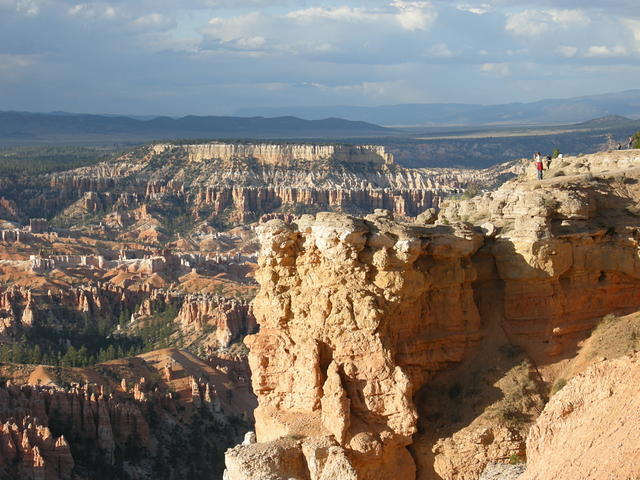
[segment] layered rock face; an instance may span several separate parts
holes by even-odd
[[[326,213],[303,217],[289,225],[275,219],[258,229],[262,249],[257,279],[262,287],[253,307],[261,332],[248,338],[254,390],[260,403],[255,415],[258,444],[240,446],[226,453],[229,480],[271,478],[251,468],[251,459],[269,445],[272,475],[301,479],[342,478],[375,479],[391,478],[408,479],[417,478],[477,479],[488,463],[526,455],[523,446],[530,419],[515,428],[507,427],[513,414],[533,415],[545,396],[540,380],[553,380],[553,365],[573,355],[577,344],[604,314],[640,308],[639,218],[636,211],[640,169],[623,171],[595,166],[589,175],[551,178],[542,182],[521,180],[508,183],[495,192],[466,201],[446,204],[435,227],[394,222],[389,213],[380,212],[362,219]],[[505,400],[493,397],[495,415],[502,415],[507,424],[490,427],[464,423],[452,437],[416,435],[417,417],[429,417],[430,403],[414,403],[414,392],[428,388],[434,378],[462,361],[473,363],[476,346],[488,344],[480,361],[488,362],[500,352],[489,336],[498,331],[506,339],[505,352],[522,350],[534,362],[524,364],[513,372],[514,393],[507,405],[509,386],[501,387]],[[413,456],[404,448],[414,440]],[[428,422],[421,422],[422,428],[432,428]]]
[[[141,300],[143,296],[140,292],[135,292],[107,283],[97,286],[76,287],[56,292],[50,290],[45,293],[26,287],[11,287],[0,291],[0,333],[4,334],[23,328],[31,328],[38,319],[43,323],[59,324],[60,318],[68,315],[69,310],[81,313],[99,316],[117,316],[122,309],[133,308],[136,302]]]
[[[54,429],[65,431],[68,438],[77,441],[81,440],[101,449],[107,464],[113,464],[116,446],[124,447],[127,443],[134,444],[143,449],[150,448],[150,428],[142,413],[147,407],[134,402],[124,402],[109,398],[98,392],[91,392],[85,387],[75,387],[70,392],[60,389],[25,386],[0,388],[0,418],[5,424],[1,428],[2,446],[0,450],[1,464],[5,473],[18,472],[22,478],[33,480],[47,479],[66,480],[73,478],[74,460],[67,441],[63,435],[55,437],[48,426],[55,425]]]
[[[303,217],[294,227],[277,221],[268,222],[259,232],[263,247],[258,280],[263,288],[254,302],[254,311],[261,327],[259,335],[248,338],[254,390],[260,401],[255,413],[258,440],[262,442],[290,435],[310,438],[329,437],[327,449],[338,448],[342,468],[355,472],[351,478],[412,478],[415,474],[415,463],[405,448],[415,431],[417,413],[412,401],[413,385],[420,385],[448,363],[461,360],[466,350],[479,336],[480,324],[471,286],[476,276],[469,259],[482,244],[482,236],[462,226],[457,230],[447,227],[426,228],[395,223],[383,213],[362,220],[333,214],[318,214],[317,218]],[[327,478],[320,461],[312,478]],[[303,442],[299,450],[311,461],[306,452],[315,452],[314,448]]]
[[[576,333],[589,331],[597,318],[614,311],[634,311],[640,303],[640,262],[638,255],[640,224],[637,207],[640,190],[638,186],[639,167],[627,168],[634,158],[640,161],[638,153],[616,153],[566,159],[548,172],[549,180],[509,182],[496,191],[462,202],[446,202],[440,215],[440,222],[465,221],[484,226],[484,232],[501,233],[485,247],[495,261],[495,273],[503,283],[505,325],[515,341],[525,347],[539,363],[550,363],[549,358],[572,353],[567,349]],[[557,175],[559,169],[588,173],[574,176]]]
[[[25,287],[11,287],[0,291],[0,334],[7,338],[17,338],[35,326],[45,326],[62,332],[61,324],[72,318],[83,324],[96,324],[102,319],[108,319],[110,324],[132,325],[143,324],[150,319],[169,311],[173,312],[172,321],[186,346],[196,340],[210,353],[228,347],[242,339],[245,335],[257,332],[258,328],[251,306],[247,301],[211,294],[190,294],[162,289],[127,289],[105,282],[97,286],[74,287],[63,291],[49,291],[45,293]]]
[[[388,209],[401,216],[416,216],[427,208],[436,207],[446,195],[459,191],[468,180],[463,173],[410,170],[395,164],[391,155],[380,146],[352,146],[332,145],[208,143],[190,145],[160,144],[138,148],[114,161],[28,180],[33,184],[12,187],[9,200],[22,206],[13,213],[11,218],[25,218],[29,215],[61,216],[72,220],[91,214],[114,214],[121,226],[146,220],[140,209],[150,205],[160,208],[168,201],[172,209],[179,207],[182,214],[201,219],[217,220],[231,223],[257,220],[261,215],[284,211],[314,211],[325,209],[367,214],[377,208]],[[30,193],[28,197],[23,192],[28,188]]]
[[[50,479],[71,480],[74,463],[68,444],[63,436],[54,437],[49,429],[39,424],[37,419],[25,417],[20,425],[8,422],[0,426],[0,440],[2,447],[0,451],[0,468],[6,471],[13,470],[22,480],[45,480]]]
[[[316,162],[322,160],[335,159],[339,161],[374,163],[393,163],[393,157],[380,146],[310,145],[282,144],[233,144],[214,142],[209,144],[185,145],[181,147],[188,153],[189,161],[197,162],[218,159],[228,161],[240,158],[254,158],[263,164],[282,165],[287,165],[297,161]],[[160,154],[175,147],[170,144],[159,144],[153,146],[154,152]]]

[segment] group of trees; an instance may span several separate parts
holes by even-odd
[[[0,176],[14,176],[43,174],[71,169],[94,164],[112,157],[114,153],[99,149],[74,146],[32,146],[28,147],[17,147],[0,150]]]
[[[87,346],[82,345],[79,349],[71,345],[64,351],[51,352],[50,350],[43,351],[39,345],[26,345],[19,343],[0,345],[0,361],[21,364],[41,364],[54,366],[73,367],[84,367],[107,361],[136,355],[143,352],[143,347],[139,345],[135,345],[128,348],[120,345],[115,346],[111,343],[108,347],[99,349],[96,353],[91,353]]]
[[[122,308],[118,316],[104,316],[90,317],[73,312],[66,313],[68,322],[62,329],[44,325],[36,325],[23,337],[15,338],[13,342],[0,345],[0,361],[21,364],[41,364],[68,367],[84,367],[120,358],[133,356],[156,349],[172,346],[171,338],[176,329],[173,321],[177,315],[178,309],[176,305],[160,306],[160,312],[144,321],[144,325],[131,331],[126,330],[131,314],[128,309]],[[116,331],[119,324],[120,330]]]

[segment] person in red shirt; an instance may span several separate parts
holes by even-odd
[[[542,159],[541,154],[542,153],[538,152],[534,155],[534,159],[537,171],[538,178],[540,181],[543,177],[543,170],[544,168]]]

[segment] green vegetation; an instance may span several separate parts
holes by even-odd
[[[560,378],[556,380],[552,386],[551,391],[551,395],[554,395],[559,391],[566,386],[567,382],[564,378]]]
[[[54,351],[47,349],[43,352],[39,345],[25,345],[14,343],[0,346],[0,361],[21,364],[41,364],[54,366],[73,367],[84,367],[92,365],[98,362],[103,362],[120,358],[136,355],[143,352],[142,347],[135,345],[128,348],[121,345],[114,346],[111,342],[107,348],[100,348],[97,352],[93,353],[83,344],[79,349],[72,345],[65,349]]]
[[[460,198],[463,200],[467,200],[472,198],[480,194],[482,190],[481,189],[478,183],[470,183],[462,194]]]
[[[551,210],[557,210],[560,206],[560,202],[554,198],[544,197],[542,201],[543,206],[548,209]]]
[[[145,321],[143,326],[126,333],[118,333],[117,328],[118,324],[123,332],[131,313],[125,307],[117,316],[111,317],[99,316],[94,318],[74,312],[67,312],[68,322],[61,328],[37,324],[22,337],[16,338],[14,342],[0,345],[0,361],[22,364],[41,364],[68,367],[84,367],[116,359],[130,357],[159,348],[165,348],[173,345],[170,337],[177,331],[173,321],[177,314],[177,306],[170,305]]]
[[[559,149],[557,148],[553,149],[553,150],[551,155],[553,159],[557,158],[560,154],[561,153]]]
[[[632,137],[632,148],[636,149],[640,149],[640,130],[636,132],[635,132]]]
[[[514,465],[525,463],[526,461],[525,457],[522,456],[517,454],[512,454],[509,458],[509,464]]]
[[[524,360],[521,364],[514,366],[508,374],[511,379],[501,387],[504,395],[502,399],[490,408],[490,417],[501,424],[514,427],[520,427],[528,423],[531,419],[529,411],[538,407],[536,397],[539,389],[530,372],[532,367],[528,360]]]
[[[0,150],[0,176],[14,176],[43,174],[72,169],[95,164],[114,157],[114,153],[94,148],[87,148],[75,146],[33,146],[31,147],[17,147]]]
[[[143,327],[135,329],[134,334],[141,339],[143,346],[143,351],[150,351],[159,348],[166,348],[173,345],[170,339],[177,329],[173,321],[177,315],[178,311],[176,305],[169,305],[166,309],[146,320]]]

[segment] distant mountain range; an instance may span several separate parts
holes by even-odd
[[[238,110],[236,115],[259,115],[268,117],[284,115],[290,115],[309,120],[331,117],[337,117],[354,121],[365,121],[381,125],[404,126],[420,125],[425,126],[455,125],[468,126],[526,124],[530,125],[543,124],[576,123],[599,117],[618,115],[634,118],[640,118],[640,89],[622,92],[562,99],[550,99],[529,103],[514,103],[498,105],[460,104],[451,103],[417,104],[407,104],[371,107],[343,106],[275,107],[265,108],[249,108]]]
[[[238,138],[319,139],[384,136],[391,130],[370,123],[330,118],[319,120],[305,120],[289,116],[274,118],[253,117],[189,116],[180,118],[160,117],[148,119],[123,116],[76,114],[62,112],[48,113],[0,112],[0,141],[12,143],[55,142],[59,143],[84,141],[91,142],[104,140],[140,142],[141,141],[188,138]]]

